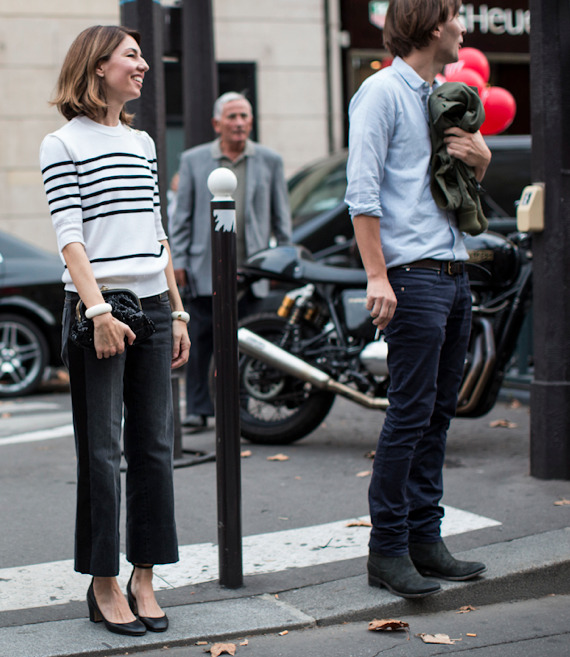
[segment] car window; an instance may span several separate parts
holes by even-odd
[[[291,208],[293,220],[293,226],[298,226],[317,214],[335,207],[343,202],[346,189],[346,155],[341,155],[326,161],[317,166],[308,167],[290,181],[289,187]]]

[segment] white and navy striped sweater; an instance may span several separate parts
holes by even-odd
[[[147,133],[135,130],[121,124],[115,127],[104,126],[85,117],[76,117],[54,133],[47,135],[41,145],[40,160],[45,189],[60,251],[69,243],[78,242],[84,245],[98,284],[113,288],[127,287],[142,297],[158,294],[168,289],[164,271],[168,261],[167,251],[158,241],[167,239],[161,221],[156,154],[154,143]],[[62,278],[66,289],[76,291],[67,268]]]

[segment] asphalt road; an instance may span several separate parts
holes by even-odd
[[[379,657],[384,654],[393,657],[432,657],[436,655],[468,654],[474,657],[570,657],[570,596],[550,596],[541,599],[491,605],[460,614],[457,610],[394,619],[408,624],[409,628],[396,631],[369,631],[368,622],[350,623],[261,636],[242,637],[217,643],[233,645],[236,657]],[[170,646],[141,653],[148,657],[201,657],[217,644],[204,642],[202,644],[182,647]],[[445,635],[452,644],[426,644],[418,634]]]

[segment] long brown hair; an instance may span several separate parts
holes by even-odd
[[[462,3],[461,0],[391,0],[386,14],[383,37],[385,47],[395,56],[406,57],[414,49],[421,49],[427,47],[432,37],[432,32],[441,24],[447,21],[450,16],[454,16],[458,13]]]
[[[63,116],[69,120],[81,114],[95,120],[102,113],[106,115],[108,107],[103,82],[96,72],[98,64],[109,59],[113,52],[126,36],[132,36],[140,47],[141,38],[137,31],[121,26],[104,26],[98,25],[86,29],[79,34],[70,46],[62,66],[57,83],[55,96],[51,103],[56,106]],[[120,121],[128,125],[132,124],[133,114],[128,114],[123,107],[120,114]]]

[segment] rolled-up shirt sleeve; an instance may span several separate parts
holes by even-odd
[[[359,214],[382,217],[381,187],[384,176],[384,169],[389,145],[393,130],[395,109],[391,94],[370,83],[370,77],[362,85],[351,101],[349,108],[349,153],[347,165],[347,189],[345,199],[352,219]]]

